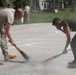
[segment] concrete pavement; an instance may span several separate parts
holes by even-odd
[[[51,57],[58,54],[62,52],[64,48],[66,40],[65,34],[64,34],[56,29],[56,28],[51,25],[51,23],[37,23],[33,24],[26,25],[20,25],[12,26],[11,31],[11,33],[18,46],[19,47],[30,56],[30,59],[27,63],[26,61],[14,47],[9,43],[8,42],[8,47],[9,47],[8,51],[10,54],[14,54],[18,57],[12,60],[8,60],[10,61],[5,62],[2,54],[1,53],[0,55],[0,62],[1,60],[4,64],[5,65],[0,65],[0,75],[66,75],[64,74],[69,75],[76,75],[76,67],[75,69],[71,69],[67,67],[68,62],[72,61],[73,60],[73,56],[69,45],[68,49],[68,53],[64,55],[59,56],[59,57],[54,60],[50,61],[46,64],[40,63],[43,61],[50,57]],[[71,33],[71,37],[73,37],[74,33],[75,32]],[[1,52],[1,51],[0,49],[0,54]]]

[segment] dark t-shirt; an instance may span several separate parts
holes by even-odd
[[[62,24],[64,31],[66,27],[69,26],[70,30],[72,31],[76,31],[76,20],[70,19],[64,19],[63,21],[62,19],[61,26]]]

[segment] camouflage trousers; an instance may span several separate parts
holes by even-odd
[[[3,31],[3,27],[0,27],[0,44],[2,52],[3,55],[7,55],[9,53],[7,51],[8,49],[6,37],[6,35],[4,35]]]
[[[74,60],[76,60],[76,34],[72,39],[71,44],[71,48],[74,56]]]
[[[30,20],[29,18],[29,14],[25,14],[24,17],[24,24],[27,23],[25,24],[29,24]]]

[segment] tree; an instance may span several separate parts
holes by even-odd
[[[13,5],[11,1],[12,0],[0,0],[0,7],[6,7],[9,3],[12,7]]]
[[[0,7],[3,7],[7,5],[7,0],[0,0]]]
[[[2,7],[7,6],[7,4],[13,5],[15,9],[20,8],[18,7],[25,9],[23,8],[27,5],[26,4],[30,6],[31,7],[34,3],[35,5],[36,0],[15,0],[12,4],[12,1],[10,0],[0,0],[0,6]]]
[[[30,5],[30,0],[15,0],[14,4],[15,8],[15,9],[20,8],[18,7],[25,9],[23,8],[27,5],[26,4]]]
[[[72,0],[73,11],[75,11],[76,9],[76,0]]]

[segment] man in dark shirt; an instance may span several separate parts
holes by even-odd
[[[72,38],[72,42],[71,40],[70,33],[72,31],[76,31],[76,20],[68,19],[66,19],[62,20],[58,18],[54,18],[52,22],[52,23],[56,28],[64,33],[65,33],[67,38],[65,47],[62,53],[64,54],[67,53],[67,48],[70,43],[71,47],[74,57],[74,60],[72,62],[68,63],[69,65],[69,67],[74,68],[76,67],[76,35]]]

